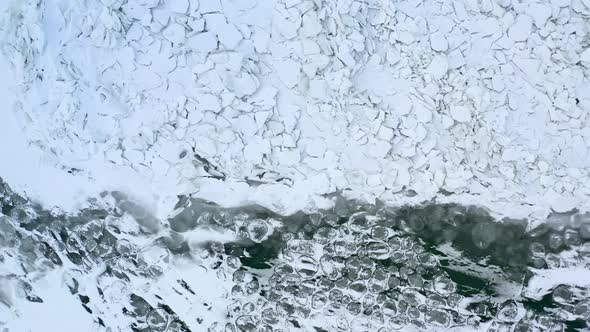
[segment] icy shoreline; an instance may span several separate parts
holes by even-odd
[[[257,327],[270,331],[280,329],[287,331],[441,330],[540,329],[553,331],[587,327],[590,310],[587,293],[590,231],[590,215],[560,215],[541,227],[527,231],[526,222],[517,220],[496,221],[481,209],[450,204],[435,204],[399,209],[364,204],[335,196],[333,209],[282,216],[258,205],[227,209],[206,201],[183,198],[178,203],[178,214],[160,223],[151,223],[152,217],[132,199],[119,192],[104,193],[109,206],[93,206],[69,217],[47,211],[15,194],[0,178],[0,327],[13,331],[29,330],[96,331],[122,330],[147,331],[255,331]]]

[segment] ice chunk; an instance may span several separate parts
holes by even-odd
[[[449,68],[449,66],[447,58],[445,55],[436,55],[432,60],[428,67],[427,66],[426,72],[430,74],[433,78],[437,80],[443,78],[446,74]]]
[[[163,32],[163,36],[171,42],[176,44],[180,44],[184,42],[185,40],[185,29],[182,25],[175,23],[173,23],[166,27]]]
[[[187,41],[187,46],[194,51],[200,53],[209,53],[217,49],[217,44],[218,42],[216,36],[211,32],[203,32],[205,33],[200,33],[191,37]]]
[[[313,37],[317,35],[321,32],[322,28],[320,21],[315,12],[308,12],[303,16],[302,25],[302,32],[303,36],[308,37]]]
[[[530,4],[527,12],[533,19],[535,25],[539,28],[543,27],[546,22],[551,16],[552,11],[550,7],[544,4],[534,3],[535,4]]]
[[[454,105],[450,107],[450,112],[451,116],[455,121],[462,122],[469,122],[471,119],[471,112],[469,108],[463,105]]]
[[[288,88],[293,88],[297,83],[299,79],[300,69],[300,65],[292,59],[288,59],[276,61],[275,60],[274,67],[277,72],[280,79]]]
[[[519,42],[526,41],[529,36],[530,36],[532,32],[532,28],[533,20],[530,16],[526,15],[519,15],[515,20],[512,26],[508,29],[508,37],[514,41]]]
[[[253,94],[257,89],[259,85],[258,79],[254,76],[246,73],[242,73],[239,77],[233,77],[231,81],[231,86],[233,91],[237,97],[241,98],[245,96]]]
[[[470,30],[473,32],[475,32],[479,33],[483,36],[487,36],[495,34],[496,32],[500,30],[500,26],[497,19],[493,18],[487,18],[485,19],[479,20],[473,23]]]
[[[235,49],[243,38],[241,32],[237,29],[235,25],[230,23],[220,26],[216,31],[220,42],[225,48],[230,50]]]
[[[580,54],[580,60],[582,63],[586,68],[590,68],[590,48],[588,48]]]
[[[310,81],[310,96],[314,98],[322,100],[327,98],[327,84],[325,80],[322,80],[314,79]]]
[[[535,83],[541,81],[543,74],[540,69],[541,65],[541,60],[536,59],[522,58],[516,58],[513,60],[517,67],[521,70],[527,75],[528,79]]]
[[[219,12],[223,9],[222,8],[220,0],[204,0],[206,1],[201,1],[199,2],[200,8],[199,7],[201,14]]]
[[[208,111],[219,112],[221,109],[221,103],[218,97],[215,96],[211,94],[202,94],[198,96],[197,95],[196,100],[198,104],[203,110]]]
[[[437,32],[430,36],[430,44],[432,49],[439,52],[443,52],[448,50],[448,42],[446,38],[443,33]]]
[[[166,4],[169,9],[174,12],[183,14],[187,12],[188,11],[189,1],[187,0],[169,0],[165,2],[167,3]]]

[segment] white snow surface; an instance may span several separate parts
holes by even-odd
[[[0,133],[0,174],[10,185],[47,206],[73,212],[102,190],[121,190],[143,200],[159,216],[167,216],[179,195],[190,193],[227,206],[255,202],[282,213],[327,206],[330,202],[321,195],[342,190],[347,196],[372,201],[378,198],[394,205],[432,200],[484,205],[497,215],[543,219],[549,211],[590,210],[589,152],[590,72],[589,1],[431,0],[420,1],[224,0],[219,1],[119,0],[81,1],[53,0],[5,0],[0,5],[4,113]]]

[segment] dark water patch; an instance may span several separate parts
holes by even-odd
[[[225,253],[240,259],[242,268],[274,271],[265,298],[279,300],[283,295],[272,295],[281,287],[283,278],[309,278],[307,282],[318,283],[330,281],[345,293],[364,295],[369,288],[382,291],[377,293],[405,308],[404,300],[400,300],[399,290],[414,289],[427,298],[436,298],[437,294],[462,296],[475,299],[465,309],[477,317],[480,322],[490,321],[507,310],[501,308],[501,299],[512,298],[519,299],[529,314],[537,317],[549,317],[567,329],[584,327],[585,318],[566,320],[552,316],[555,308],[563,308],[562,304],[556,303],[552,296],[542,298],[549,303],[537,303],[521,298],[520,292],[531,275],[529,267],[538,267],[544,253],[558,254],[567,249],[574,249],[585,241],[583,237],[575,235],[586,222],[549,225],[544,229],[527,230],[527,221],[510,219],[496,220],[484,209],[453,204],[436,204],[392,208],[381,205],[367,205],[337,197],[333,208],[308,214],[301,212],[288,216],[281,216],[259,207],[223,210],[223,223],[216,223],[223,227],[234,227],[243,240],[225,244]],[[280,225],[258,241],[251,240],[252,236],[248,231],[248,220],[271,219],[278,221]],[[382,269],[388,277],[387,286],[366,284],[363,278],[375,279],[375,272]],[[535,321],[511,322],[513,327],[521,330],[526,326],[542,326]],[[215,206],[207,203],[206,209],[201,208],[203,202],[193,200],[191,209],[205,211]],[[208,217],[200,221],[215,222],[215,217]],[[286,269],[283,261],[291,261]],[[302,292],[298,285],[294,293]],[[458,322],[469,317],[456,318]],[[323,253],[319,259],[317,249]],[[446,318],[440,318],[440,322],[447,322]],[[198,222],[190,227],[200,227]],[[481,298],[493,299],[487,302]],[[297,312],[296,306],[290,311]]]

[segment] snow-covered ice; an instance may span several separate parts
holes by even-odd
[[[410,2],[338,2],[192,1],[110,1],[79,3],[12,1],[3,4],[3,50],[11,65],[3,71],[14,77],[11,96],[18,102],[5,104],[28,151],[42,160],[43,169],[62,173],[60,177],[81,179],[66,200],[47,193],[44,182],[26,183],[27,192],[48,206],[71,209],[62,202],[93,195],[91,188],[128,190],[144,197],[162,217],[171,211],[172,198],[179,194],[216,195],[207,197],[232,206],[250,200],[285,212],[325,205],[322,195],[343,189],[347,196],[373,201],[376,197],[396,205],[433,199],[483,205],[500,215],[516,215],[542,219],[552,210],[589,209],[587,174],[589,157],[587,149],[588,67],[586,6],[554,2],[525,3],[444,1],[441,5],[429,0],[416,7]],[[225,175],[223,180],[211,176],[194,156],[194,151]],[[111,179],[114,175],[138,179],[132,187]],[[402,172],[409,174],[392,181],[379,179]],[[25,186],[24,180],[6,178],[18,188]],[[307,143],[323,147],[321,152],[310,152]],[[324,186],[311,184],[319,176],[327,180]],[[3,141],[16,136],[4,130]],[[506,159],[507,151],[515,151],[515,158]],[[405,191],[411,190],[417,194],[408,198]]]

